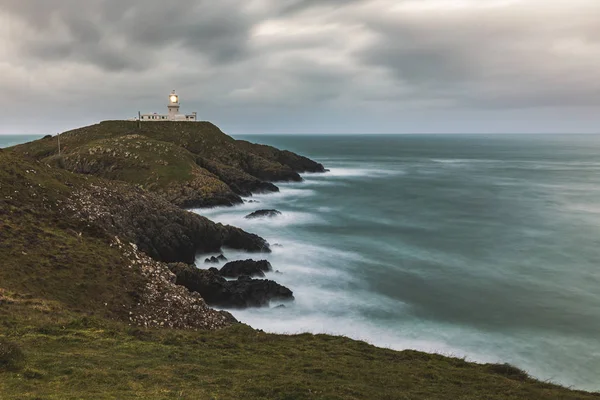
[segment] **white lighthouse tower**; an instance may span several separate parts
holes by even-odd
[[[177,118],[175,117],[179,115],[180,104],[179,100],[179,96],[177,95],[175,90],[173,90],[169,97],[168,112],[169,121],[170,120],[174,120]]]
[[[169,96],[168,107],[168,114],[160,114],[156,113],[148,114],[142,114],[140,117],[141,121],[188,121],[193,122],[197,121],[197,115],[196,111],[191,114],[180,114],[180,98],[174,89]]]

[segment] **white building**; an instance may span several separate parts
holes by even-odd
[[[191,114],[180,114],[179,110],[180,108],[180,100],[174,89],[173,91],[169,96],[168,110],[168,114],[160,114],[156,113],[150,114],[140,114],[141,121],[190,121],[194,122],[197,121],[197,115],[196,111]]]

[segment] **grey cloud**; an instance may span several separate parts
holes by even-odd
[[[81,114],[81,118],[98,119],[129,116],[130,109],[160,110],[162,93],[176,87],[183,93],[185,107],[218,116],[238,127],[253,114],[256,127],[272,113],[278,116],[272,120],[285,125],[286,117],[299,132],[298,121],[314,117],[339,127],[345,113],[354,113],[352,127],[357,126],[357,110],[374,125],[383,120],[400,125],[411,118],[397,111],[416,110],[446,118],[453,109],[459,115],[484,112],[512,112],[516,109],[549,107],[574,109],[600,105],[600,82],[596,78],[600,55],[600,25],[595,17],[600,11],[600,4],[594,0],[522,0],[513,2],[462,0],[458,2],[435,0],[267,0],[180,0],[168,3],[156,0],[0,0],[0,19],[12,22],[10,31],[0,26],[0,74],[0,86],[13,100],[0,100],[8,116],[28,115],[22,104],[45,110],[37,113],[53,119],[72,118],[65,110]],[[66,100],[47,101],[66,91]]]
[[[584,10],[572,10],[574,15],[550,15],[546,13],[519,15],[516,8],[513,13],[500,13],[492,8],[444,15],[439,12],[429,19],[400,14],[392,18],[388,16],[370,18],[368,23],[373,32],[378,32],[378,41],[358,54],[362,61],[375,66],[385,66],[395,74],[399,80],[409,83],[419,95],[434,98],[453,98],[456,103],[472,107],[537,107],[561,105],[600,105],[600,85],[593,77],[593,57],[600,54],[597,38],[600,26],[587,24],[589,16]],[[587,54],[562,54],[555,49],[562,40],[580,41],[584,43],[596,43],[596,48]],[[553,17],[539,22],[544,17]]]
[[[248,32],[253,23],[231,3],[228,7],[215,7],[213,2],[208,1],[182,0],[165,5],[164,1],[148,0],[143,2],[128,0],[95,0],[84,3],[67,0],[55,0],[51,2],[9,1],[0,5],[15,18],[21,18],[36,29],[36,35],[23,42],[22,54],[35,58],[52,61],[70,59],[94,65],[112,71],[126,69],[138,70],[149,67],[166,47],[180,46],[204,56],[216,64],[231,62],[243,56],[246,52]]]

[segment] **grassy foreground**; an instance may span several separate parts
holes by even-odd
[[[531,379],[516,368],[500,365],[480,365],[457,359],[411,351],[396,352],[340,337],[308,334],[289,336],[267,334],[242,325],[215,331],[145,330],[101,318],[87,317],[61,309],[61,304],[3,292],[0,304],[0,399],[7,399],[326,399],[599,399],[600,395],[573,391]],[[14,351],[5,351],[11,345]]]

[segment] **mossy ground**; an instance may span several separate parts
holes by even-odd
[[[109,316],[116,316],[122,313],[123,304],[130,305],[133,299],[127,294],[140,285],[139,273],[133,269],[127,268],[128,262],[116,248],[110,246],[110,237],[85,223],[64,212],[64,207],[74,187],[100,181],[94,178],[81,177],[59,169],[51,168],[41,163],[22,158],[3,150],[0,154],[0,288],[59,302],[72,309]]]
[[[462,360],[412,351],[396,352],[341,337],[308,334],[289,336],[268,334],[240,325],[217,331],[144,330],[108,320],[84,317],[61,308],[60,303],[34,299],[21,299],[10,293],[4,293],[3,304],[0,308],[0,339],[18,344],[26,357],[17,367],[0,372],[0,398],[5,399],[252,399],[533,399],[592,399],[600,396],[582,392],[577,392],[531,379],[517,369],[496,365],[478,365]]]
[[[106,121],[101,123],[60,134],[61,154],[58,153],[58,137],[49,137],[14,147],[16,152],[71,171],[135,184],[162,195],[177,206],[186,207],[229,205],[242,202],[238,195],[248,195],[261,186],[256,183],[262,180],[301,180],[300,176],[287,165],[276,149],[258,154],[254,153],[251,144],[239,142],[226,135],[210,122],[156,122],[139,124],[128,121]],[[211,172],[199,166],[211,159]]]

